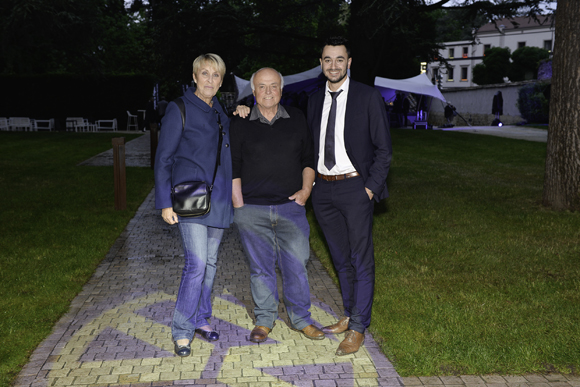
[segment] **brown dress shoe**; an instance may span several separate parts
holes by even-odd
[[[250,336],[249,340],[256,343],[260,343],[266,341],[271,330],[270,328],[262,326],[255,326],[250,335]]]
[[[325,334],[318,328],[312,324],[300,330],[307,338],[315,340],[320,340],[325,338]]]
[[[322,328],[323,333],[334,334],[342,333],[348,330],[348,325],[350,318],[348,317],[343,317],[336,323],[332,325],[328,326]]]
[[[346,334],[344,339],[339,346],[336,352],[336,356],[342,356],[355,353],[359,350],[360,346],[364,343],[364,334],[358,332],[353,330],[348,330]]]

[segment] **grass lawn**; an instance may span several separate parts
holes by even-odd
[[[551,371],[578,372],[580,363],[580,213],[554,212],[540,206],[543,181],[546,144],[488,136],[438,131],[393,130],[393,161],[388,181],[390,197],[375,208],[374,228],[376,283],[371,333],[402,376],[505,373],[514,374]],[[322,234],[309,211],[312,226],[311,245],[333,276],[334,275]]]
[[[0,386],[8,386],[35,348],[50,332],[55,323],[67,310],[71,301],[90,277],[153,186],[153,171],[149,168],[127,168],[127,211],[114,211],[113,167],[78,167],[78,163],[111,148],[111,139],[121,134],[100,134],[0,132],[0,191],[2,195],[2,209],[0,217],[0,335],[2,342],[0,349]],[[129,141],[138,135],[123,135]]]
[[[548,125],[546,124],[524,124],[526,125],[522,125],[522,127],[535,128],[539,129],[548,130]]]

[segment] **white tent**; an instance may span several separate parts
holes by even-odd
[[[320,65],[314,68],[300,73],[284,76],[284,89],[286,92],[289,88],[287,87],[291,85],[300,86],[299,89],[306,89],[316,81],[319,77],[321,73]],[[251,86],[249,80],[245,80],[234,75],[238,91],[238,95],[237,102],[248,96],[252,94]]]
[[[425,74],[421,74],[411,78],[397,80],[379,77],[375,77],[375,86],[381,93],[387,102],[394,101],[397,90],[409,93],[424,95],[437,98],[445,102],[447,102],[435,84],[434,86]],[[296,74],[284,76],[284,91],[288,91],[305,90],[309,95],[320,87],[320,82],[323,86],[325,80],[322,74],[320,66],[318,66],[309,70]],[[237,102],[248,96],[252,95],[250,81],[234,76],[238,92]]]
[[[252,94],[251,89],[250,82],[235,75],[234,76],[234,77],[236,85],[238,92],[238,97],[237,101],[239,101],[245,97],[251,94]]]
[[[427,76],[424,73],[411,78],[397,80],[379,77],[375,77],[375,87],[377,87],[387,102],[395,99],[395,92],[396,90],[418,94],[425,95],[437,98],[445,102],[447,102],[435,84],[434,86]]]

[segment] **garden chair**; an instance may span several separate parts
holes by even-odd
[[[136,131],[137,129],[138,131],[138,117],[137,115],[133,115],[127,110],[128,119],[127,122],[127,130],[131,130],[131,127],[134,127]]]
[[[6,131],[10,130],[8,122],[8,119],[4,117],[1,117],[0,120],[0,131]]]
[[[94,131],[95,129],[95,125],[89,123],[88,119],[84,119],[83,117],[67,117],[66,122],[66,130],[69,131]]]

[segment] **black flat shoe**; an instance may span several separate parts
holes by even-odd
[[[213,331],[207,331],[199,329],[197,329],[194,331],[208,341],[215,341],[219,340],[219,335],[217,332]]]
[[[191,348],[190,344],[192,343],[188,343],[187,345],[178,345],[175,341],[175,347],[174,349],[177,356],[182,357],[186,357],[190,355],[191,353]]]

